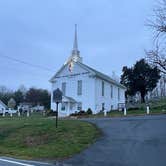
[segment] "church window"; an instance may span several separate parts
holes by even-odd
[[[72,110],[74,106],[71,102],[70,105],[70,110]]]
[[[80,101],[77,105],[77,110],[81,111],[82,109],[82,103]]]
[[[111,85],[111,98],[113,98],[113,85]]]
[[[102,81],[102,96],[104,96],[104,81]]]
[[[118,88],[118,100],[120,100],[120,88]]]
[[[61,106],[61,110],[64,111],[65,109],[65,103],[62,102]]]
[[[104,111],[105,107],[105,103],[102,103],[102,111]]]
[[[82,95],[82,80],[78,80],[77,87],[77,95]]]
[[[62,85],[62,92],[65,97],[66,94],[66,82],[63,82]]]

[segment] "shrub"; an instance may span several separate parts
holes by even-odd
[[[77,116],[77,112],[73,113],[71,113],[70,116]]]
[[[87,112],[85,112],[89,115],[91,115],[93,113],[91,109],[92,108],[88,108]]]
[[[78,112],[77,115],[86,115],[86,112],[82,110]]]
[[[46,116],[56,116],[56,111],[51,110],[47,110],[46,112]]]
[[[70,114],[70,116],[81,116],[88,115],[86,114],[88,113],[83,110],[81,110],[81,111]]]
[[[132,107],[127,109],[129,110],[127,111],[138,110],[141,108],[137,107]]]

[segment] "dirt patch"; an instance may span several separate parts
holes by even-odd
[[[49,140],[48,141],[49,136],[47,135],[41,135],[39,136],[27,136],[24,140],[24,145],[26,145],[28,147],[33,147],[45,144],[47,144]]]

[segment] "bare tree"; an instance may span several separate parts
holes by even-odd
[[[147,25],[152,28],[152,29],[154,33],[154,48],[151,50],[150,51],[146,51],[147,57],[149,62],[154,65],[158,67],[162,73],[166,74],[166,0],[161,0],[158,4],[153,11],[154,12],[154,16],[153,19],[149,20]]]

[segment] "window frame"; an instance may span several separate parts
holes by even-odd
[[[111,89],[111,98],[113,98],[113,87],[112,83],[110,87]]]
[[[80,96],[82,95],[82,80],[78,80],[77,83],[77,95]]]
[[[82,110],[82,102],[78,102],[77,105],[77,110],[80,111]]]
[[[102,111],[104,111],[105,107],[105,103],[103,101],[102,106]]]
[[[120,88],[118,86],[118,100],[120,100]]]
[[[105,83],[106,82],[102,81],[102,89],[101,87],[102,93],[103,98],[105,94]]]

